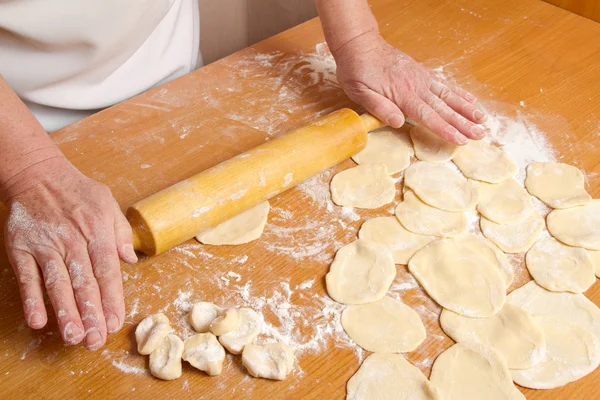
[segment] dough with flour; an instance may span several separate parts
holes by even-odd
[[[524,188],[519,185],[512,177],[499,183],[490,183],[473,181],[479,189],[480,199],[476,209],[486,218],[494,222],[501,224],[515,223],[523,220],[534,212],[533,203],[531,197]]]
[[[331,182],[330,187],[333,202],[341,206],[345,206],[369,209],[373,209],[378,208],[393,201],[395,196],[396,190],[394,182],[388,174],[387,168],[381,164],[364,164],[340,172],[334,176]]]
[[[581,247],[591,250],[600,250],[600,199],[594,199],[586,205],[562,210],[553,210],[547,217],[547,223],[549,232],[557,239],[564,243],[572,246]]]
[[[545,225],[544,220],[538,213],[534,211],[524,220],[510,224],[499,224],[489,220],[481,216],[480,225],[483,235],[495,244],[503,251],[507,253],[520,253],[525,252],[530,249],[533,244],[538,238],[543,230]]]
[[[222,367],[226,356],[225,351],[213,333],[201,333],[190,337],[184,341],[184,350],[182,355],[182,359],[201,371],[205,371],[210,376],[214,376],[219,375],[222,371]]]
[[[146,317],[140,322],[136,328],[135,334],[137,345],[138,353],[142,355],[147,355],[153,352],[164,340],[171,330],[169,319],[163,314],[154,314]]]
[[[223,335],[230,332],[234,330],[238,327],[239,323],[238,311],[234,308],[230,308],[226,310],[212,322],[210,326],[210,330],[214,335],[219,336]]]
[[[450,161],[454,156],[458,150],[459,146],[447,142],[442,139],[423,126],[414,126],[410,131],[410,136],[413,142],[415,155],[419,160],[434,163],[444,163]]]
[[[410,158],[413,154],[413,149],[407,134],[389,127],[385,127],[369,133],[366,147],[351,158],[358,164],[384,164],[387,168],[387,172],[392,175],[402,171],[410,165]]]
[[[596,277],[600,278],[600,251],[589,251],[589,254],[595,267],[595,273]]]
[[[196,332],[205,333],[210,331],[210,326],[215,319],[221,315],[224,311],[224,309],[212,303],[206,302],[201,302],[194,304],[188,316],[190,324]]]
[[[207,245],[237,245],[247,243],[258,239],[262,234],[267,221],[270,206],[268,200],[248,210],[245,211],[228,220],[223,222],[215,227],[207,229],[196,236],[196,239],[200,242]]]
[[[156,377],[165,380],[173,380],[179,378],[182,373],[182,356],[184,349],[184,343],[177,335],[169,334],[155,350],[150,354],[149,363],[151,374]]]
[[[588,204],[592,197],[586,192],[585,187],[584,176],[578,168],[564,163],[536,163],[529,164],[526,170],[527,174],[525,184],[528,191],[552,208],[561,209]]]
[[[351,339],[364,349],[371,352],[392,353],[400,353],[413,351],[423,342],[426,336],[425,328],[418,314],[411,308],[400,301],[386,296],[380,300],[367,304],[350,306],[343,311],[341,319],[342,326]]]
[[[232,354],[240,354],[246,345],[250,343],[259,335],[262,330],[262,318],[254,310],[247,308],[242,308],[237,311],[238,317],[238,325],[236,329],[223,335],[218,338],[219,342]]]
[[[466,177],[490,183],[498,183],[514,175],[518,170],[517,166],[507,153],[487,142],[482,139],[477,141],[471,141],[466,145],[460,148],[452,160]]]
[[[291,347],[282,343],[271,343],[263,346],[251,344],[246,345],[242,354],[242,362],[249,374],[255,377],[276,380],[284,380],[293,368],[294,362],[294,353]]]

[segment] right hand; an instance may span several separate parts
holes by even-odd
[[[40,329],[47,324],[47,316],[43,296],[44,286],[57,319],[61,335],[65,343],[73,345],[83,341],[87,349],[96,350],[104,344],[108,333],[117,332],[123,325],[125,313],[119,258],[129,263],[138,262],[132,244],[132,231],[108,187],[86,177],[62,156],[49,159],[20,172],[12,182],[17,182],[8,189],[4,201],[9,208],[9,215],[5,228],[5,243],[9,259],[17,277],[26,321],[31,328]]]

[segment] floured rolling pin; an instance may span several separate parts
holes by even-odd
[[[308,178],[349,158],[364,148],[367,142],[367,133],[385,125],[369,114],[360,115],[349,109],[341,109],[323,117],[311,124],[283,135],[204,171],[134,204],[127,211],[127,217],[132,227],[134,248],[148,255],[156,255],[192,238],[204,229],[212,227],[292,187]]]

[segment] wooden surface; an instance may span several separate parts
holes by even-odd
[[[589,18],[595,21],[600,22],[600,1],[596,0],[543,0],[549,3],[582,16]]]
[[[326,202],[330,172],[274,199],[267,229],[261,240],[244,246],[215,248],[191,242],[158,256],[141,260],[136,266],[122,265],[128,316],[123,330],[110,338],[105,348],[95,352],[62,345],[54,321],[37,333],[24,325],[16,282],[2,250],[0,254],[0,373],[2,398],[171,398],[260,399],[265,398],[344,399],[346,382],[359,366],[358,354],[338,327],[341,308],[327,298],[323,279],[336,249],[352,240],[365,217],[390,214],[392,206],[369,212],[357,211],[361,219]],[[273,135],[295,128],[320,115],[351,104],[332,80],[328,59],[312,54],[323,39],[318,20],[313,20],[255,46],[89,118],[52,135],[70,160],[89,176],[110,186],[122,208],[159,190],[268,140]],[[600,88],[600,24],[539,1],[507,0],[377,0],[372,3],[384,37],[429,67],[444,67],[442,71],[479,96],[487,109],[513,117],[524,116],[547,136],[561,160],[575,164],[586,171],[591,194],[600,197],[600,110],[597,99]],[[223,305],[252,305],[263,313],[272,334],[290,335],[300,355],[296,372],[282,383],[248,378],[238,357],[229,357],[222,376],[211,378],[185,365],[182,379],[164,383],[142,372],[148,360],[136,354],[133,334],[135,326],[146,314],[164,310],[180,335],[186,334],[185,309],[197,300],[214,301]],[[436,323],[439,309],[411,280],[404,266],[399,266],[397,279],[391,291],[415,308],[426,322],[428,339],[407,357],[428,376],[432,360],[451,343]],[[523,390],[528,399],[591,399],[598,396],[600,370],[577,382],[552,391]],[[600,285],[596,284],[585,295],[600,305]],[[520,265],[514,289],[529,279]],[[335,170],[353,165],[349,160]]]

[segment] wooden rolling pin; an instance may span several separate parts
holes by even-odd
[[[368,132],[385,125],[368,113],[361,116],[349,109],[340,109],[308,125],[272,140],[189,178],[132,205],[127,211],[127,217],[132,227],[134,248],[148,255],[156,255],[192,238],[204,229],[212,227],[292,187],[306,179],[351,157],[366,146]]]

